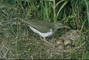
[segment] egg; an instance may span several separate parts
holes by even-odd
[[[58,40],[54,43],[57,45],[63,45],[63,43],[64,45],[63,40]]]
[[[71,39],[67,39],[65,40],[64,41],[64,45],[66,46],[67,45],[71,45],[72,44],[72,40]]]
[[[64,45],[58,45],[58,49],[60,50],[64,50]]]

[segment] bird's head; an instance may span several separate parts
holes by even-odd
[[[56,30],[62,28],[71,28],[65,25],[60,22],[56,22],[55,21],[54,26]]]

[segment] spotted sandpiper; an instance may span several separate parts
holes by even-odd
[[[68,28],[70,27],[66,26],[59,22],[56,22],[54,23],[41,20],[33,20],[27,21],[28,20],[19,19],[25,23],[27,23],[32,31],[40,35],[44,40],[46,42],[50,44],[52,44],[45,40],[46,39],[46,37],[50,36],[59,29],[62,28]]]

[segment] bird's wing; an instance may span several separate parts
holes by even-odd
[[[23,21],[25,23],[26,23],[32,27],[43,33],[48,32],[50,30],[48,29],[52,29],[55,30],[53,29],[54,27],[53,23],[41,20],[28,20],[30,21],[24,20],[20,20]]]
[[[36,29],[43,33],[49,32],[49,30],[54,28],[53,23],[44,21],[34,21],[36,22],[30,21],[30,25]]]

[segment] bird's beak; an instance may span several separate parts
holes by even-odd
[[[70,30],[70,27],[66,26],[63,27],[65,28],[69,28]]]

